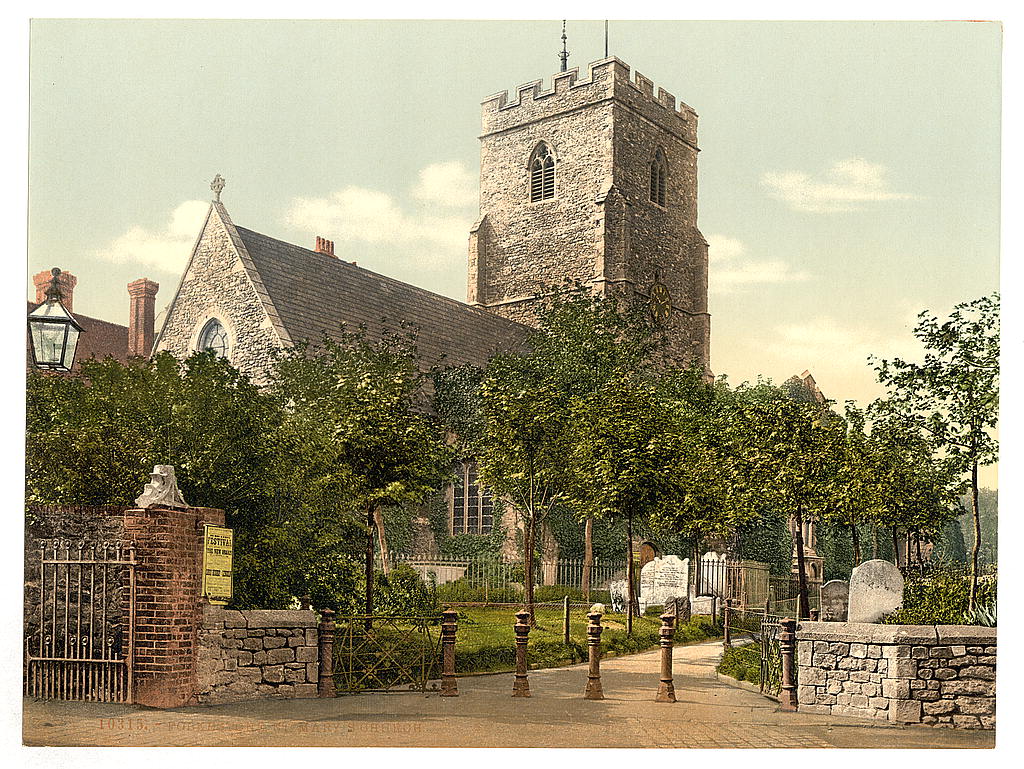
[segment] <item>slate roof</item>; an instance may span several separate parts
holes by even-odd
[[[335,336],[343,327],[354,332],[362,323],[370,340],[379,339],[383,331],[401,332],[403,322],[417,331],[417,347],[424,368],[440,363],[484,365],[493,353],[520,347],[529,329],[525,326],[463,303],[370,271],[338,258],[281,241],[236,225],[236,229],[291,340],[296,343],[304,340],[315,344],[325,336]]]
[[[121,362],[128,361],[128,327],[75,313],[71,313],[83,328],[83,332],[79,337],[73,370],[78,370],[80,361],[95,357],[98,361],[110,356]],[[27,366],[32,367],[31,346],[26,333]],[[29,300],[27,304],[29,314],[39,305]]]

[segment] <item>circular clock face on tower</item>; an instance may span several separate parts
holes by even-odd
[[[671,310],[671,298],[667,288],[662,282],[655,282],[652,286],[650,292],[650,310],[652,317],[656,323],[663,324],[667,322],[670,316]]]

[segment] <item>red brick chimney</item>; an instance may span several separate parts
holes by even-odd
[[[160,285],[146,278],[141,278],[128,284],[127,288],[130,296],[130,304],[128,346],[128,355],[146,357],[150,355],[154,341],[155,307],[155,298]]]
[[[331,256],[335,256],[334,249],[334,245],[333,241],[328,240],[320,236],[316,236],[316,243],[315,252]]]
[[[72,273],[62,271],[58,278],[58,285],[62,303],[69,312],[73,312],[73,292],[78,280]],[[53,278],[51,270],[46,270],[33,276],[33,280],[36,290],[36,303],[41,304],[46,301],[46,294]]]

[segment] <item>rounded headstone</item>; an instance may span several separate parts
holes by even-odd
[[[847,621],[850,584],[844,580],[831,580],[823,585],[820,592],[821,600],[821,621],[842,622]]]
[[[856,567],[852,572],[849,589],[848,622],[875,623],[884,616],[893,612],[902,605],[904,581],[897,567],[891,562],[877,559],[867,561]]]

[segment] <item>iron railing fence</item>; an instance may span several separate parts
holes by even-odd
[[[393,553],[388,556],[388,565],[404,564],[415,570],[432,590],[440,603],[484,603],[521,602],[525,596],[525,565],[522,559],[485,555],[462,558],[428,557]],[[763,607],[769,599],[784,600],[797,594],[773,584],[768,565],[760,562],[709,557],[701,560],[699,568],[690,566],[688,575],[689,591],[691,595],[713,595],[720,599],[730,598],[738,608]],[[535,601],[540,603],[567,595],[573,599],[611,604],[610,587],[612,583],[625,581],[626,561],[596,560],[590,564],[589,595],[583,595],[587,566],[583,559],[539,559],[534,566]],[[641,570],[635,568],[636,592],[639,597]]]
[[[440,629],[441,615],[437,613],[417,616],[375,615],[350,615],[338,617],[335,621],[333,675],[336,693],[405,690],[426,692],[429,682],[439,679],[441,670]]]

